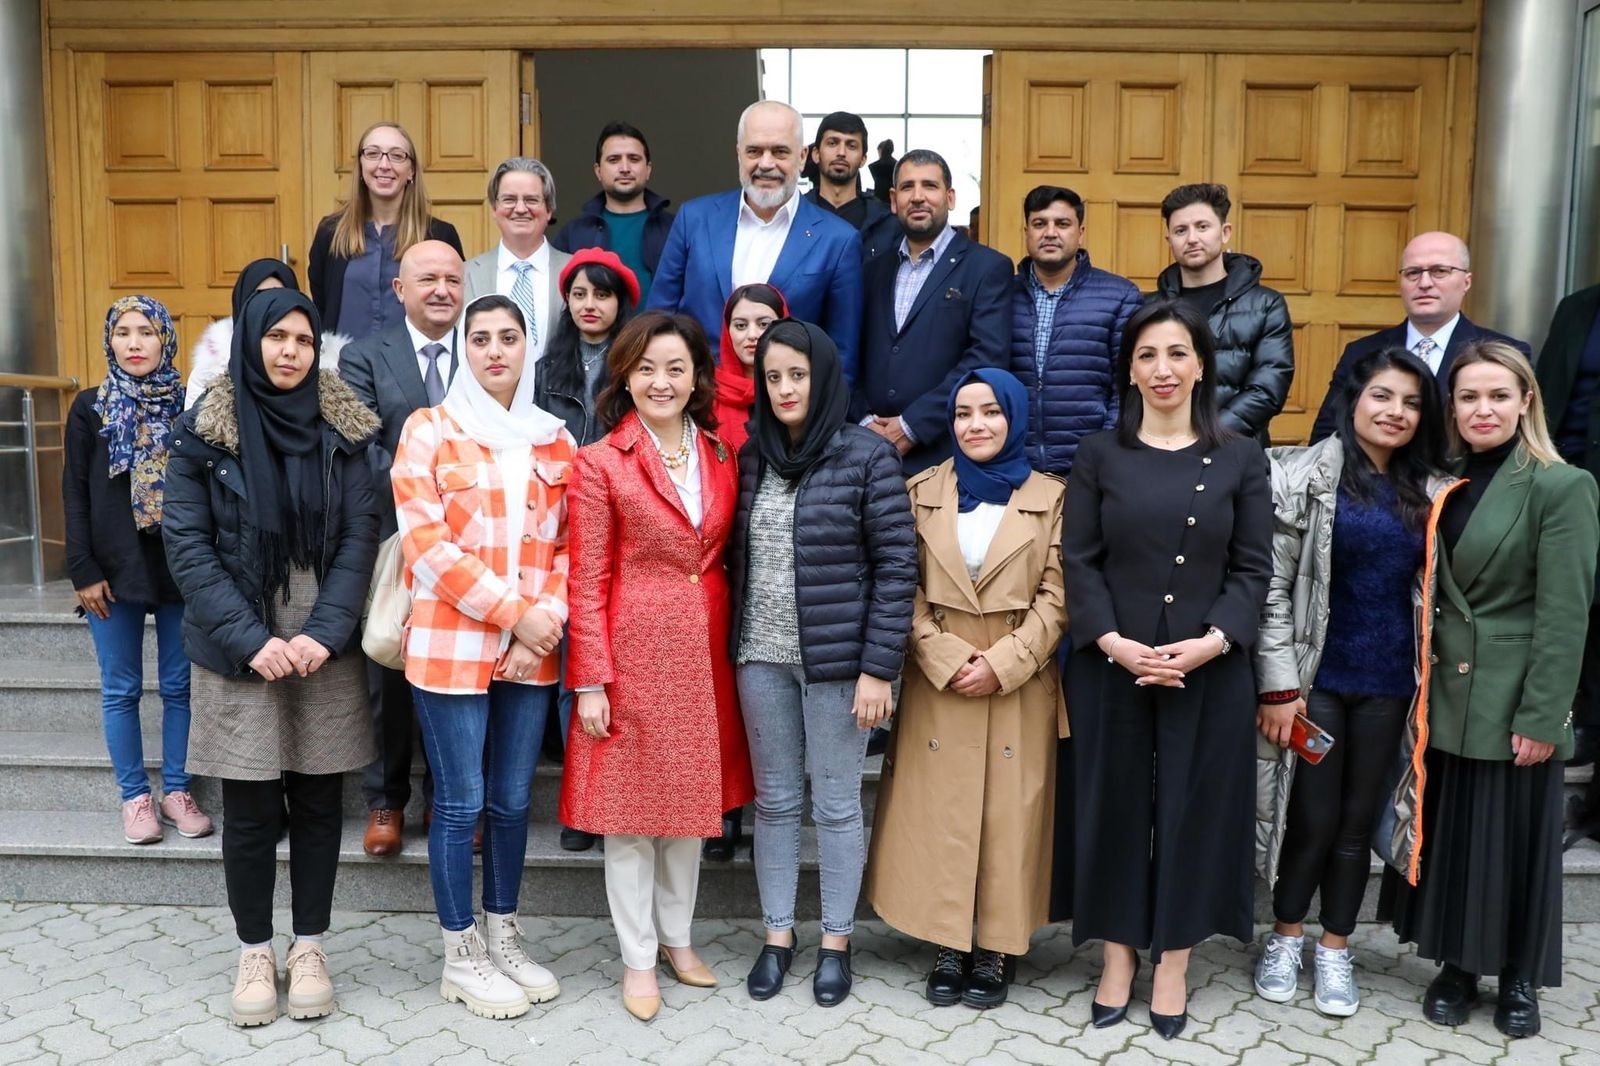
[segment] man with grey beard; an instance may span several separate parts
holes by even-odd
[[[820,325],[836,343],[847,380],[854,383],[862,310],[860,237],[850,224],[797,194],[797,183],[804,156],[801,114],[785,104],[764,100],[748,107],[739,119],[736,140],[741,189],[689,200],[680,210],[669,234],[646,307],[688,314],[699,321],[714,345],[723,332],[723,306],[734,288],[751,283],[767,283],[783,293],[791,316]],[[734,356],[719,351],[717,359]]]

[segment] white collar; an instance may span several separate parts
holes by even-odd
[[[455,350],[455,327],[448,333],[437,341],[433,341],[415,327],[408,316],[405,320],[405,325],[411,339],[413,354],[419,356],[423,347],[429,344],[436,343],[443,345],[454,354]],[[448,367],[444,370],[448,374]]]
[[[1448,347],[1452,335],[1461,318],[1461,313],[1457,312],[1453,317],[1430,334],[1424,334],[1408,318],[1407,323],[1405,347],[1409,351],[1414,349],[1418,343],[1424,336],[1428,336],[1441,351]]]
[[[536,273],[543,274],[548,272],[550,257],[550,244],[546,238],[526,259]],[[498,246],[497,270],[501,272],[511,271],[519,260],[502,241]]]
[[[759,227],[772,227],[780,224],[791,225],[797,212],[800,198],[797,186],[795,193],[780,207],[771,220],[763,221],[749,205],[741,188],[739,199],[739,223]]]

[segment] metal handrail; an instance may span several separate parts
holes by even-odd
[[[78,391],[79,379],[75,377],[6,373],[0,373],[0,387],[19,388],[22,393],[22,426],[24,441],[22,448],[27,457],[27,484],[29,500],[29,521],[27,539],[31,546],[32,585],[36,589],[42,589],[44,581],[42,516],[38,472],[38,456],[43,449],[55,452],[56,448],[40,449],[37,432],[39,424],[35,416],[33,394],[35,390],[58,391]],[[23,537],[7,538],[6,542],[20,541]],[[49,424],[61,426],[63,421]]]

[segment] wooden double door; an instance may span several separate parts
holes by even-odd
[[[143,292],[166,303],[179,329],[181,367],[206,324],[230,313],[230,290],[243,264],[260,257],[280,257],[294,266],[306,288],[305,258],[317,221],[349,196],[357,140],[368,125],[397,121],[414,137],[434,213],[456,225],[468,256],[490,247],[493,229],[486,206],[486,180],[501,160],[518,153],[524,131],[518,115],[519,56],[516,52],[432,51],[360,53],[73,53],[73,107],[79,235],[75,275],[62,277],[63,370],[91,383],[103,376],[100,316],[113,299],[130,292]]]
[[[1086,200],[1086,244],[1095,265],[1123,274],[1148,292],[1171,259],[1158,206],[1167,191],[1181,183],[1216,181],[1228,184],[1234,204],[1232,249],[1252,254],[1263,263],[1263,282],[1285,294],[1295,326],[1296,377],[1284,411],[1272,426],[1275,441],[1305,440],[1344,343],[1404,317],[1397,297],[1400,251],[1416,232],[1441,228],[1464,234],[1472,133],[1470,106],[1463,117],[1451,59],[1445,57],[1159,53],[998,52],[990,58],[986,79],[985,221],[989,243],[1018,259],[1024,254],[1020,207],[1028,190],[1043,183],[1071,187]]]

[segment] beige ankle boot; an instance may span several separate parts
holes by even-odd
[[[292,945],[286,958],[285,975],[288,988],[287,1011],[290,1018],[303,1020],[326,1016],[334,1010],[334,995],[333,986],[326,968],[326,956],[318,942],[299,940]]]
[[[533,961],[525,952],[520,941],[520,928],[516,914],[501,915],[485,912],[485,941],[489,958],[500,972],[510,978],[521,987],[530,1003],[541,1003],[555,998],[561,990],[558,981],[547,969]]]
[[[271,946],[245,949],[240,954],[235,985],[230,1005],[232,1022],[237,1026],[248,1027],[271,1023],[278,1016],[276,958]]]
[[[499,970],[490,958],[484,942],[475,925],[458,932],[441,929],[445,945],[445,961],[439,994],[447,1001],[462,1002],[472,1014],[491,1019],[503,1019],[521,1016],[529,1010],[529,1002],[520,985]]]

